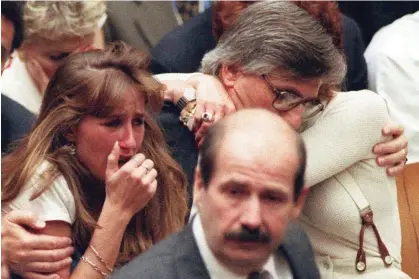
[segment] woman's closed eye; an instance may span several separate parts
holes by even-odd
[[[64,59],[70,55],[70,53],[68,52],[61,52],[57,53],[53,53],[48,55],[49,59],[53,61],[60,61]]]

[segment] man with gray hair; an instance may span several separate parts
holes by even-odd
[[[176,106],[166,105],[158,119],[167,137],[167,142],[172,148],[172,155],[182,166],[188,176],[189,184],[193,185],[193,174],[197,161],[197,150],[194,139],[199,142],[205,134],[207,127],[227,114],[228,104],[238,110],[245,108],[264,108],[279,114],[297,130],[301,124],[303,116],[307,118],[314,116],[324,108],[320,101],[330,98],[334,89],[338,89],[345,75],[346,67],[344,58],[335,47],[331,38],[317,21],[304,10],[286,1],[274,1],[257,3],[248,7],[222,36],[216,48],[205,55],[202,62],[202,72],[214,76],[225,90],[228,96],[221,105],[207,104],[203,106],[199,104],[195,107],[189,88]],[[382,143],[384,148],[379,151],[374,150],[381,160],[379,162],[380,166],[387,167],[390,175],[398,175],[403,168],[406,154],[404,149],[407,145],[406,137],[402,134],[403,129],[397,125],[391,124],[385,126],[387,134],[396,138],[386,143]],[[194,135],[185,127],[178,123],[179,108],[184,123],[195,122]],[[192,188],[188,192],[192,197]]]
[[[210,128],[200,151],[200,162],[195,174],[196,201],[199,213],[184,230],[157,244],[144,254],[136,258],[114,274],[113,278],[133,279],[138,278],[150,279],[217,278],[223,279],[236,278],[320,278],[315,263],[309,240],[296,224],[288,224],[292,220],[297,218],[305,200],[304,178],[306,155],[304,145],[299,135],[282,119],[276,114],[260,109],[244,109],[223,119]],[[252,138],[253,134],[263,134],[264,137]]]

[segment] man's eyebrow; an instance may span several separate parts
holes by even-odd
[[[261,195],[272,195],[276,196],[278,195],[283,198],[285,199],[289,199],[290,197],[290,192],[285,190],[285,189],[281,187],[282,188],[274,189],[267,189],[261,193],[263,194]]]

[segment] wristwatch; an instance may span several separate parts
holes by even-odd
[[[189,128],[190,131],[192,131],[193,127],[193,120],[196,109],[196,101],[190,101],[180,113],[179,119],[183,125],[184,125]]]
[[[190,87],[189,87],[184,90],[183,95],[178,101],[175,105],[179,108],[180,111],[182,111],[189,102],[196,100],[196,92],[194,88]]]

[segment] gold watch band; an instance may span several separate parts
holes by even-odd
[[[196,110],[196,101],[190,101],[192,102],[188,102],[187,104],[182,110],[179,117],[180,120],[186,127],[190,119],[192,119]]]

